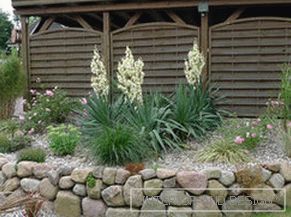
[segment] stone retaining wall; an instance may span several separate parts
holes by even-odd
[[[62,217],[77,217],[81,216],[90,217],[210,217],[235,216],[228,210],[245,210],[253,212],[257,210],[282,210],[284,206],[284,192],[281,188],[285,189],[287,193],[287,205],[291,207],[291,165],[286,163],[245,168],[234,173],[212,168],[198,172],[194,171],[176,171],[164,169],[145,169],[134,175],[124,169],[98,167],[85,169],[74,169],[66,166],[55,169],[45,164],[39,164],[30,162],[10,163],[5,158],[0,158],[0,179],[1,191],[5,193],[6,197],[11,197],[17,192],[36,192],[53,203],[57,214]],[[236,213],[236,217],[242,216],[246,217],[251,216],[251,212],[242,211]],[[212,211],[212,213],[193,213],[193,210],[203,210]],[[271,203],[257,203],[264,200],[271,201]],[[256,190],[252,189],[245,190],[241,188],[261,188]],[[150,212],[150,210],[157,210],[160,212]]]

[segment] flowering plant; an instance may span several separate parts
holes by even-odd
[[[27,106],[29,110],[25,115],[25,117],[21,117],[24,119],[24,129],[30,134],[44,130],[46,127],[52,123],[64,123],[72,109],[78,105],[76,101],[72,99],[67,97],[66,93],[62,90],[57,88],[45,90],[44,93],[37,92],[36,90],[31,90],[30,92],[35,94],[31,101]]]
[[[91,81],[91,86],[94,90],[97,96],[108,96],[109,92],[109,83],[105,66],[97,48],[95,46],[94,53],[91,63],[91,71],[93,75],[92,74]]]
[[[202,71],[205,65],[205,59],[203,55],[199,50],[198,44],[195,40],[193,46],[192,50],[189,51],[187,60],[185,60],[185,70],[184,70],[186,78],[189,84],[195,86],[199,82]]]
[[[135,103],[142,104],[143,102],[142,90],[142,86],[144,79],[144,74],[143,70],[144,64],[142,60],[140,59],[135,60],[131,50],[128,46],[126,49],[125,55],[118,64],[117,78],[118,80],[118,87],[122,92],[125,96],[127,100],[128,100],[132,103],[137,102]]]

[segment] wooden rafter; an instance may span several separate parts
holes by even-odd
[[[235,11],[229,16],[225,22],[228,23],[233,21],[239,18],[243,12],[244,12],[246,8],[244,7],[242,8],[240,8]]]
[[[142,14],[142,12],[137,12],[136,14],[131,17],[125,26],[126,27],[128,27],[134,25],[138,20],[141,16]]]
[[[93,30],[91,29],[93,29],[90,24],[88,24],[86,20],[82,17],[79,15],[75,16],[74,15],[75,20],[85,29]]]
[[[39,20],[30,33],[31,34],[35,34],[40,27],[41,29],[41,27],[45,21],[45,18],[43,17],[40,19]]]
[[[179,17],[175,12],[171,11],[168,11],[166,12],[169,17],[175,22],[179,24],[186,24],[184,20],[181,20],[183,19]]]
[[[95,19],[96,20],[101,22],[102,24],[103,22],[103,18],[97,14],[91,13],[87,15]],[[117,29],[121,27],[117,25],[111,21],[111,25],[113,28],[117,28]]]
[[[39,31],[40,32],[46,31],[53,23],[55,20],[56,19],[52,17],[48,17],[50,18],[47,18],[41,27]]]

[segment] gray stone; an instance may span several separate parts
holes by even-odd
[[[281,164],[281,168],[280,172],[283,177],[284,177],[287,182],[291,182],[291,164],[287,162],[285,162]]]
[[[225,171],[223,171],[220,178],[219,179],[219,183],[220,181],[223,185],[227,186],[231,186],[235,181],[235,176],[233,172]]]
[[[59,175],[62,176],[67,176],[71,175],[71,174],[74,169],[74,167],[66,165],[65,166],[61,166],[58,170]]]
[[[19,178],[15,177],[12,178],[7,180],[6,181],[3,186],[3,192],[11,192],[15,190],[20,186],[20,182]]]
[[[269,183],[275,188],[280,188],[284,187],[285,181],[283,176],[278,173],[275,174],[274,173],[270,179],[269,178]]]
[[[269,170],[276,173],[280,171],[281,167],[281,164],[279,163],[275,163],[273,164],[265,164],[264,167]]]
[[[164,189],[161,194],[160,196],[160,200],[165,204],[172,206],[191,206],[192,204],[192,200],[189,194],[182,190],[172,189]]]
[[[174,178],[166,179],[163,181],[163,187],[166,188],[175,188],[176,186],[176,177],[172,177]]]
[[[159,179],[151,179],[153,180],[148,180],[144,182],[144,189],[143,191],[146,196],[155,196],[160,195],[158,194],[162,191],[163,181]]]
[[[58,187],[53,185],[54,184],[51,184],[48,178],[46,178],[42,180],[39,185],[39,191],[41,195],[42,196],[47,199],[50,200],[54,200],[56,197],[58,191]]]
[[[230,197],[230,199],[225,202],[222,206],[222,212],[224,213],[225,217],[251,217],[252,215],[252,201],[247,198],[248,197],[241,196],[239,197]],[[235,212],[230,212],[232,211],[237,211]]]
[[[58,171],[54,170],[50,170],[47,174],[47,176],[49,180],[53,185],[57,186],[60,178],[60,173],[59,175]]]
[[[286,206],[290,208],[291,208],[291,184],[289,184],[285,186],[284,189],[278,192],[274,201],[275,203],[281,205],[279,206],[284,206],[285,200],[285,196],[286,198]],[[286,191],[286,196],[285,194]]]
[[[115,182],[115,178],[117,170],[114,168],[105,168],[103,172],[103,182],[107,185],[113,185]]]
[[[136,210],[132,211],[131,209],[119,208],[109,208],[106,213],[106,217],[138,217],[139,215],[139,210]]]
[[[99,166],[95,168],[94,167],[92,174],[95,178],[100,179],[102,179],[103,175],[104,167],[103,166]]]
[[[273,190],[270,186],[263,184],[261,184],[254,187],[256,189],[250,191],[250,195],[253,200],[261,201],[265,201],[267,200],[271,202],[274,201],[276,196]]]
[[[28,177],[32,175],[33,169],[33,168],[36,164],[35,162],[27,161],[23,161],[19,163],[18,162],[17,169],[17,176],[20,177]]]
[[[215,180],[210,180],[208,183],[208,194],[213,197],[216,202],[219,203],[223,203],[225,200],[228,194],[228,192],[227,190],[222,184]]]
[[[83,197],[85,197],[87,194],[86,190],[86,186],[82,184],[76,184],[73,188],[73,192],[77,195]]]
[[[208,179],[219,179],[221,176],[221,170],[218,168],[208,168],[201,171],[201,172],[206,175]]]
[[[259,203],[254,205],[254,210],[257,211],[262,212],[262,210],[272,211],[276,211],[281,210],[281,207],[273,203],[266,203],[262,202],[264,203]]]
[[[138,173],[142,176],[143,180],[148,180],[152,178],[155,178],[156,176],[156,171],[153,169],[146,169],[142,170]]]
[[[86,181],[86,180],[90,173],[92,173],[93,170],[89,168],[84,168],[86,169],[74,169],[71,175],[71,179],[75,182],[78,183],[82,183],[83,185]]]
[[[0,171],[0,186],[4,184],[7,179],[3,173],[4,172]]]
[[[22,198],[26,196],[28,194],[26,193],[20,188],[19,188],[15,190],[10,194],[10,195],[6,197],[6,203],[10,203],[12,201],[19,200],[17,199]]]
[[[242,188],[244,187],[239,186],[241,185],[236,183],[232,185],[228,188],[229,192],[229,195],[232,196],[237,196],[243,193],[243,192]]]
[[[126,204],[131,206],[132,207],[138,208],[142,206],[144,198],[143,193],[143,189],[142,191],[143,186],[143,182],[141,176],[142,175],[134,175],[136,176],[131,176],[126,182],[123,188],[124,199]],[[133,204],[130,204],[131,203]]]
[[[141,209],[140,217],[167,217],[166,210],[166,206],[160,201],[156,199],[151,198],[146,200],[145,200]],[[154,212],[149,212],[152,211]]]
[[[193,211],[194,209],[193,216],[191,217],[222,217],[222,214],[219,209],[216,202],[214,200],[211,196],[205,195],[200,195],[202,196],[197,196],[193,198]],[[204,211],[211,211],[209,212],[200,212],[202,211],[206,210]]]
[[[2,171],[3,173],[8,179],[13,177],[17,175],[16,170],[16,164],[14,163],[7,163],[2,167]]]
[[[170,206],[168,209],[168,217],[192,217],[192,209],[188,207],[174,207]]]
[[[263,179],[263,182],[265,182],[269,180],[272,174],[272,172],[266,169],[262,168],[262,171],[261,171]]]
[[[30,193],[34,193],[39,191],[39,187],[40,181],[36,179],[29,178],[25,178],[21,180],[20,183],[21,186],[24,191]]]
[[[177,181],[180,185],[183,188],[187,188],[187,191],[194,194],[195,195],[199,195],[203,193],[206,190],[207,186],[208,180],[206,175],[201,173],[188,171],[181,171],[183,172],[179,172],[176,177],[177,177]]]
[[[1,156],[0,161],[0,168],[1,170],[3,166],[7,163],[8,163],[8,160],[6,158],[2,158]]]
[[[124,206],[125,204],[123,196],[123,190],[122,186],[114,185],[103,190],[101,194],[103,199],[108,206],[116,207],[117,206]]]
[[[117,169],[115,180],[116,185],[117,184],[119,184],[123,185],[130,176],[131,174],[130,172],[121,168],[119,169]]]
[[[80,217],[81,215],[81,203],[80,198],[69,191],[59,191],[57,195],[57,197],[55,201],[55,210],[58,216],[63,217]]]
[[[41,179],[46,178],[48,173],[52,168],[49,166],[45,164],[37,164],[33,167],[33,171],[32,171],[34,176],[39,179]]]
[[[175,176],[177,172],[176,170],[172,170],[159,168],[156,173],[157,173],[157,177],[160,179],[167,179]]]
[[[94,200],[87,197],[82,200],[82,208],[84,217],[105,217],[106,210],[106,206],[102,200]]]
[[[89,197],[89,198],[98,200],[98,198],[99,200],[101,196],[101,192],[102,190],[103,184],[102,180],[98,179],[97,179],[94,187],[92,188],[90,188],[87,184],[87,193]]]
[[[74,182],[72,181],[71,176],[66,176],[62,177],[59,181],[59,187],[62,189],[70,189],[74,186]]]

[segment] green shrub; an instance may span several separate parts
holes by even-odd
[[[66,93],[63,90],[55,89],[53,90],[46,90],[43,94],[39,93],[36,93],[36,97],[32,99],[32,104],[27,106],[31,109],[27,112],[25,119],[24,129],[31,132],[42,132],[45,128],[51,124],[55,124],[64,123],[67,119],[69,115],[78,104],[74,99],[67,97]]]
[[[184,140],[190,137],[198,139],[206,135],[207,132],[216,128],[221,125],[222,119],[221,111],[217,109],[214,103],[215,99],[211,91],[207,88],[205,89],[202,84],[202,82],[195,86],[187,85],[180,85],[177,89],[175,95],[174,94],[171,110],[172,108],[172,123],[179,126],[178,134],[180,138]]]
[[[0,123],[0,132],[4,132],[8,134],[9,136],[13,138],[14,137],[16,132],[18,131],[16,130],[20,130],[20,125],[18,121],[11,119],[9,120],[7,120]]]
[[[17,56],[17,54],[12,54],[14,55],[9,56],[5,59],[3,64],[0,64],[0,94],[1,104],[14,99],[22,95],[25,88],[25,76],[21,63],[20,59]]]
[[[287,120],[291,120],[291,68],[289,65],[285,65],[282,71],[281,83],[281,87],[280,98],[284,103],[283,117],[285,121],[285,124],[287,124]]]
[[[127,124],[133,127],[143,135],[146,139],[152,150],[153,150],[157,153],[163,151],[173,150],[182,148],[181,147],[182,140],[176,135],[175,130],[179,128],[175,123],[170,123],[169,120],[171,116],[171,112],[169,104],[165,98],[158,94],[151,94],[144,98],[144,103],[137,106],[129,105],[129,110],[127,115],[126,113]]]
[[[24,148],[26,149],[22,149],[18,154],[18,162],[23,161],[32,161],[36,162],[41,163],[45,162],[46,156],[46,151],[40,148]]]
[[[62,124],[62,125],[55,127],[51,126],[47,127],[48,131],[49,146],[54,153],[62,156],[72,154],[74,153],[76,147],[80,140],[80,133],[78,129],[72,125],[66,125]]]
[[[90,173],[86,180],[86,186],[89,188],[94,188],[96,184],[96,180],[94,176],[91,174]]]
[[[0,136],[0,152],[3,153],[7,153],[11,152],[11,151],[13,144],[12,142],[5,134],[1,133]]]
[[[221,162],[234,164],[237,163],[247,162],[250,160],[248,155],[245,150],[239,147],[239,146],[225,140],[219,140],[207,147],[206,147],[198,152],[197,155],[198,160],[202,162]]]
[[[100,132],[94,137],[96,137],[89,145],[93,153],[102,163],[112,165],[123,165],[130,162],[141,162],[147,155],[149,153],[143,139],[141,135],[132,128],[125,125],[119,124],[118,123],[113,127],[103,128],[102,132]]]

